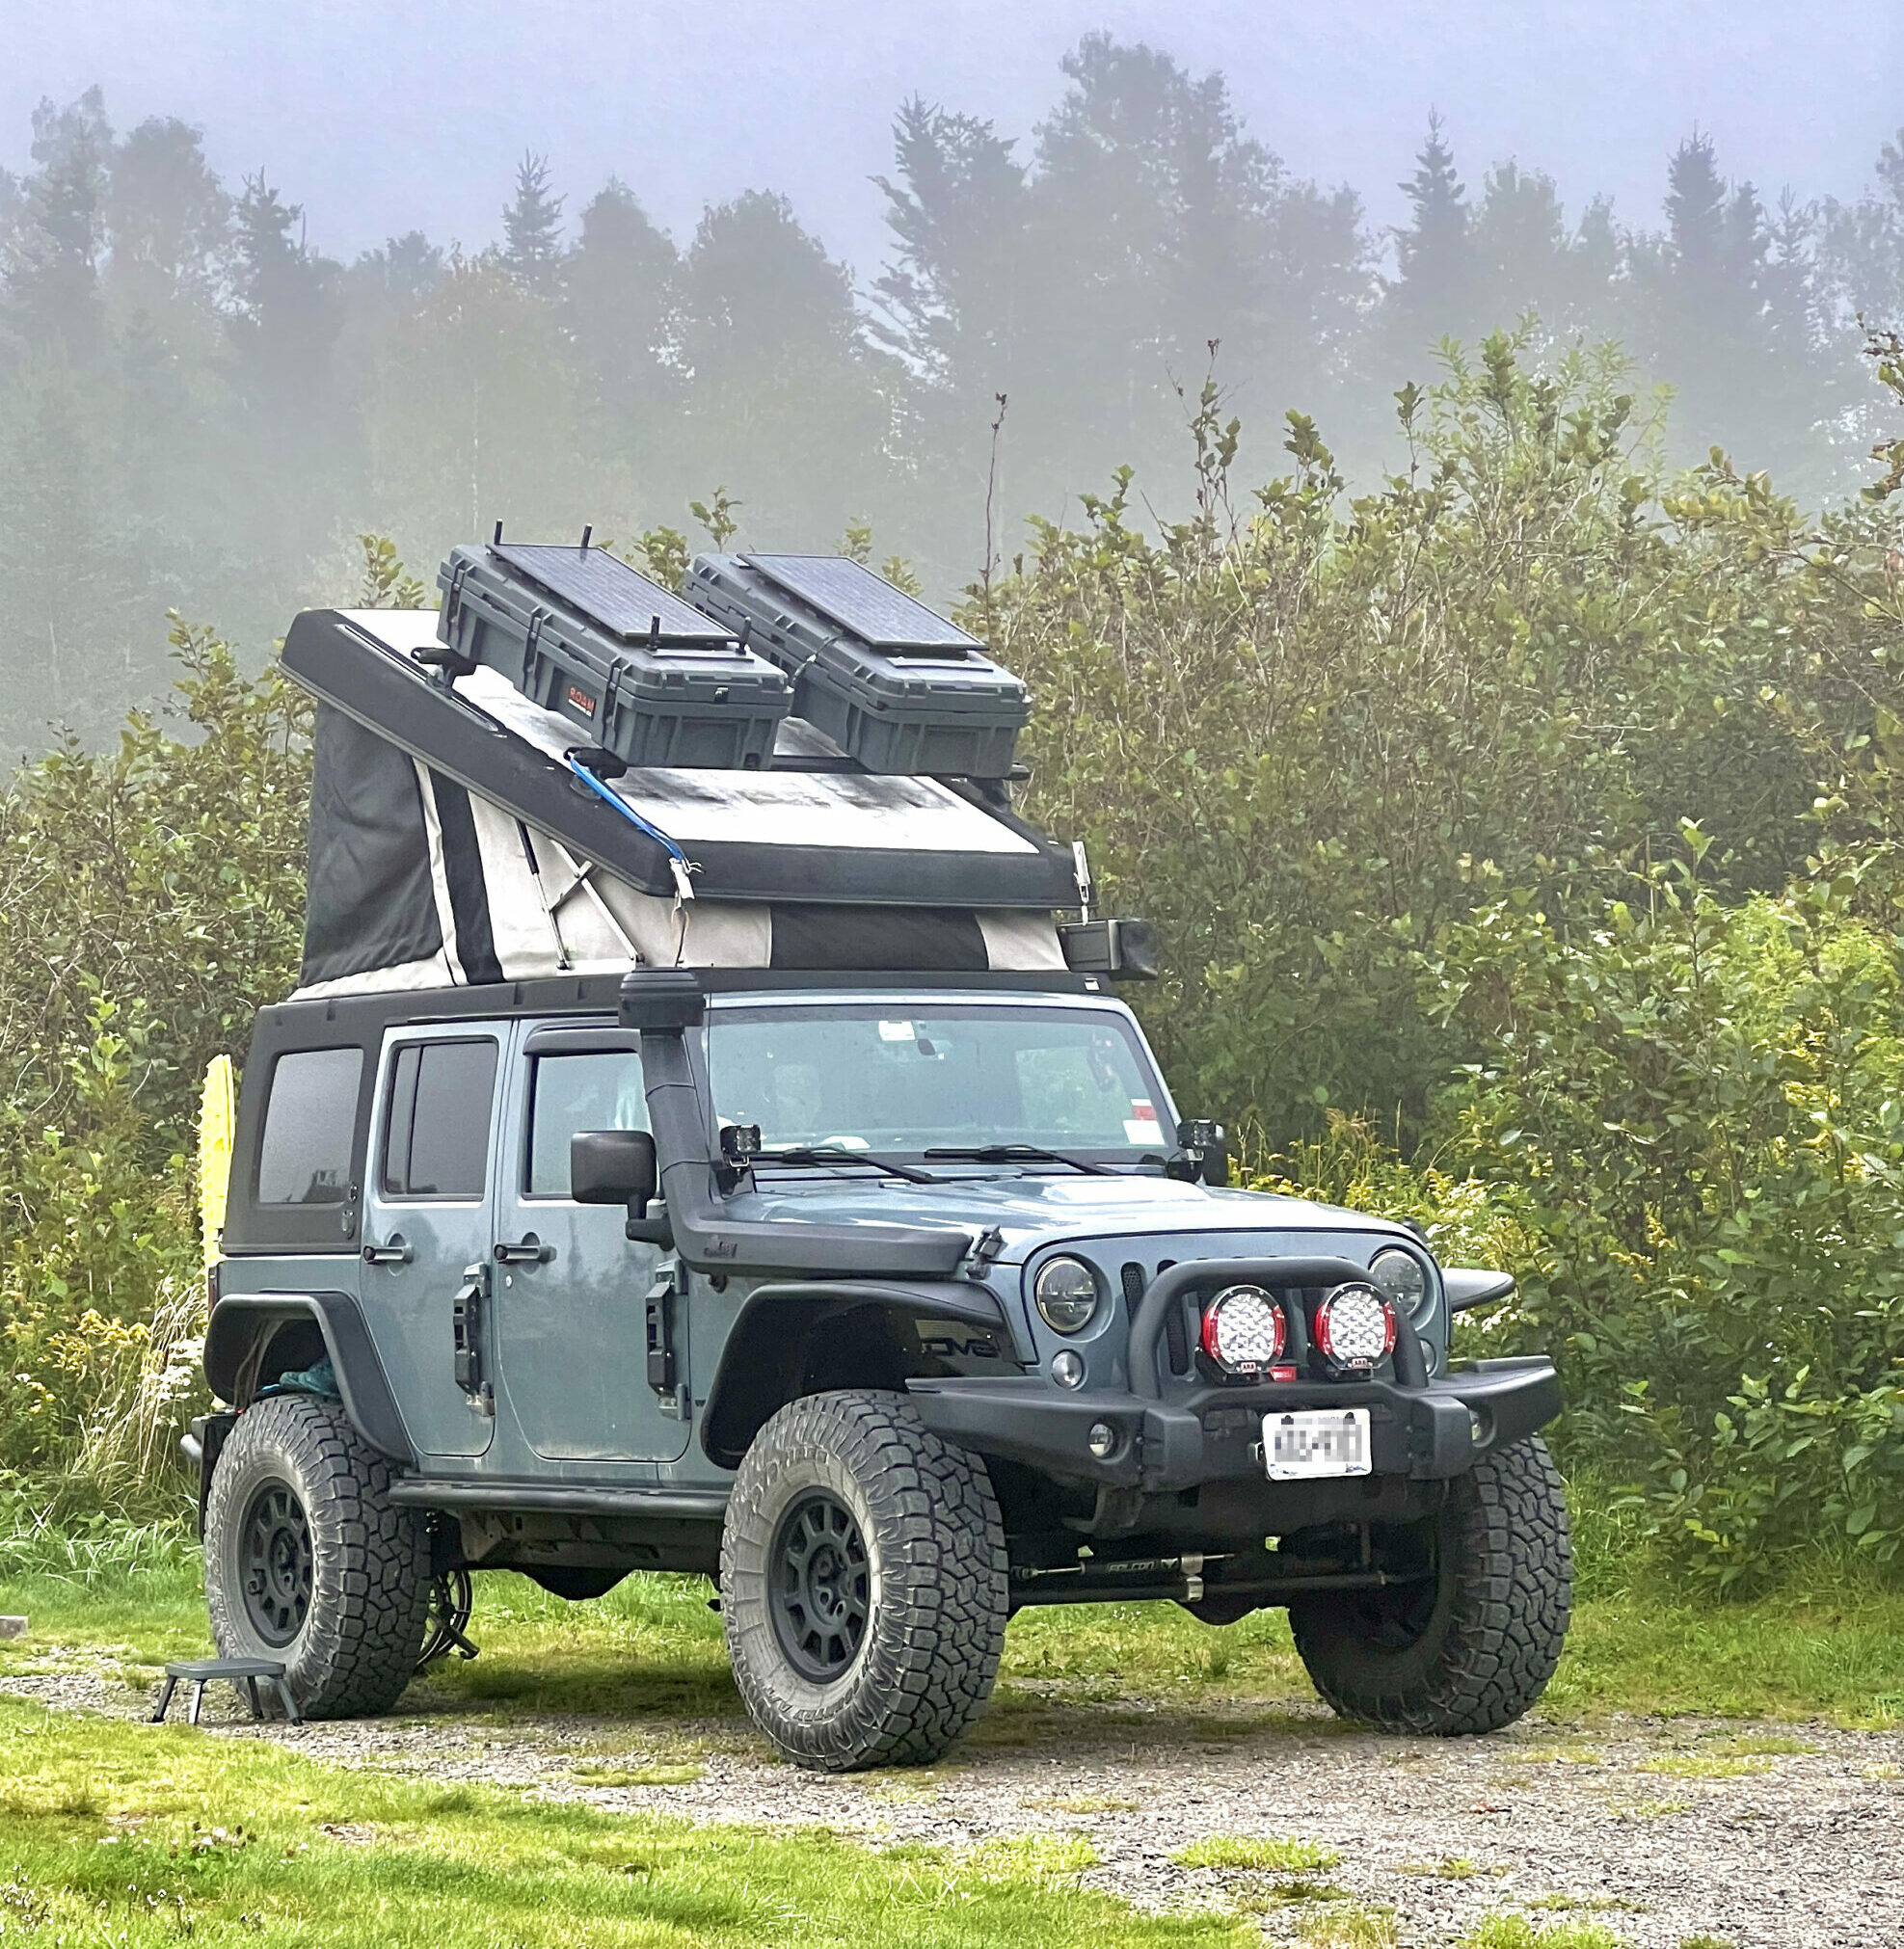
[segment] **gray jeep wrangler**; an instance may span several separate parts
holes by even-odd
[[[196,1429],[209,1611],[223,1653],[278,1658],[309,1716],[387,1711],[426,1657],[468,1642],[471,1572],[511,1568],[566,1599],[598,1598],[634,1570],[714,1578],[737,1686],[761,1731],[794,1762],[825,1770],[932,1760],[984,1707],[1011,1613],[1022,1605],[1167,1599],[1216,1627],[1280,1605],[1317,1689],[1342,1714],[1414,1732],[1486,1732],[1525,1712],[1555,1669],[1571,1601],[1567,1511],[1540,1430],[1561,1404],[1545,1359],[1450,1361],[1453,1315],[1513,1290],[1496,1275],[1446,1270],[1408,1225],[1232,1188],[1220,1130],[1183,1119],[1115,981],[1156,972],[1143,923],[1095,919],[1085,859],[1014,814],[1012,750],[1027,696],[971,637],[852,562],[809,556],[701,557],[675,597],[594,547],[502,544],[444,563],[441,611],[308,611],[285,638],[283,667],[317,696],[305,966],[296,995],[260,1012],[245,1068],[203,1367],[224,1410]]]
[[[846,978],[636,970],[623,978],[285,1003],[263,1011],[245,1071],[228,1229],[204,1367],[230,1411],[202,1428],[207,1596],[221,1651],[282,1658],[309,1715],[387,1711],[410,1682],[429,1625],[461,1632],[456,1581],[470,1569],[516,1568],[567,1599],[599,1597],[632,1570],[694,1571],[714,1578],[737,1686],[759,1728],[793,1761],[827,1770],[933,1760],[984,1707],[1011,1612],[1029,1604],[1165,1598],[1217,1626],[1281,1605],[1317,1689],[1339,1713],[1409,1732],[1487,1732],[1525,1712],[1554,1670],[1569,1613],[1570,1555],[1561,1486],[1537,1430],[1559,1406],[1545,1360],[1448,1361],[1451,1316],[1506,1282],[1440,1268],[1414,1231],[1352,1212],[1229,1188],[1219,1134],[1183,1122],[1131,1011],[1078,976]]]

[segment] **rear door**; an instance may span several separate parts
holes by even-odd
[[[660,1257],[657,1247],[626,1240],[624,1206],[580,1206],[570,1195],[570,1139],[577,1131],[648,1128],[639,1056],[625,1031],[565,1025],[523,1025],[512,1063],[507,1112],[511,1161],[497,1197],[496,1243],[512,1262],[495,1267],[500,1370],[508,1405],[532,1451],[545,1457],[610,1462],[673,1460],[686,1452],[689,1428],[674,1412],[675,1399],[651,1387],[648,1371],[648,1303]],[[684,1308],[657,1301],[673,1345],[675,1374],[687,1373]]]
[[[488,1450],[494,1427],[494,1403],[488,1388],[485,1307],[493,1229],[497,1083],[507,1023],[394,1029],[384,1042],[375,1106],[363,1233],[362,1298],[410,1437],[424,1455],[469,1457]]]

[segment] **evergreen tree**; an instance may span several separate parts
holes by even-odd
[[[655,227],[632,193],[618,178],[611,178],[582,211],[578,239],[568,264],[564,315],[579,368],[577,378],[586,407],[584,418],[611,447],[626,441],[636,423],[656,411],[679,389],[667,360],[679,257],[671,240]]]
[[[560,221],[564,199],[552,195],[547,156],[526,152],[518,167],[515,195],[502,213],[505,236],[501,260],[525,288],[542,295],[552,295],[559,281],[561,270]]]
[[[1433,111],[1414,174],[1400,186],[1410,201],[1411,219],[1408,227],[1392,231],[1399,274],[1389,295],[1394,316],[1411,352],[1447,335],[1467,336],[1475,331],[1476,268],[1472,218],[1452,147],[1444,138],[1442,118]]]
[[[886,498],[885,438],[891,414],[859,326],[850,275],[800,224],[785,196],[754,190],[705,212],[682,269],[678,353],[690,379],[686,449],[703,479],[725,484],[744,506],[750,533],[818,547]]]
[[[948,112],[915,95],[902,105],[893,124],[897,174],[873,178],[887,200],[886,222],[895,241],[894,254],[872,288],[881,313],[872,327],[875,339],[900,356],[925,384],[956,398],[972,400],[1009,390],[1013,383],[1014,289],[1026,267],[1028,203],[1026,171],[1012,156],[1013,141],[997,136],[992,121]]]
[[[132,130],[110,154],[104,220],[111,252],[109,281],[120,303],[168,308],[182,303],[209,307],[228,269],[231,221],[231,201],[205,160],[201,133],[174,118],[150,118]]]
[[[1812,296],[1820,313],[1820,322],[1843,363],[1857,365],[1866,329],[1892,329],[1904,322],[1904,126],[1883,146],[1877,160],[1874,184],[1853,204],[1828,199],[1819,214]],[[1866,377],[1851,382],[1850,403],[1832,432],[1844,478],[1853,480],[1867,471],[1867,457],[1877,442],[1895,438],[1893,424],[1873,395]]]
[[[100,90],[94,86],[63,111],[44,99],[33,113],[32,156],[40,167],[27,181],[4,273],[5,297],[15,327],[30,349],[77,361],[95,359],[103,344],[103,310],[99,290],[99,262],[105,242],[103,212],[107,165],[113,142]]]
[[[304,206],[285,203],[260,174],[247,178],[235,211],[234,303],[228,324],[239,394],[252,412],[296,418],[321,412],[330,389],[331,357],[341,323],[335,289],[337,267],[309,252],[304,235]]]

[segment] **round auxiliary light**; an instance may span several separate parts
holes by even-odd
[[[1079,1259],[1061,1256],[1051,1260],[1037,1272],[1033,1295],[1038,1313],[1055,1331],[1069,1335],[1083,1332],[1095,1318],[1100,1298],[1098,1283],[1092,1270]]]
[[[1082,1387],[1086,1376],[1083,1359],[1075,1350],[1067,1348],[1059,1350],[1051,1360],[1050,1371],[1054,1381],[1070,1390]]]
[[[1369,1268],[1371,1282],[1382,1295],[1412,1319],[1419,1317],[1425,1307],[1429,1290],[1427,1276],[1421,1263],[1412,1253],[1398,1247],[1388,1247],[1375,1254]]]
[[[1369,1370],[1394,1348],[1397,1326],[1394,1306],[1371,1285],[1355,1282],[1337,1286],[1322,1302],[1315,1315],[1315,1339],[1319,1351],[1339,1370]]]
[[[1281,1308],[1268,1292],[1257,1286],[1241,1284],[1221,1289],[1206,1305],[1202,1316],[1201,1346],[1207,1357],[1230,1374],[1254,1375],[1281,1358],[1285,1345],[1285,1323]]]
[[[1099,1421],[1092,1424],[1087,1434],[1087,1446],[1094,1457],[1101,1460],[1108,1459],[1115,1451],[1118,1445],[1117,1430],[1108,1422]]]

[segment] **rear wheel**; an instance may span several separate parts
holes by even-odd
[[[781,1409],[762,1429],[737,1470],[723,1538],[720,1580],[725,1629],[737,1682],[757,1726],[790,1758],[812,1769],[834,1771],[935,1760],[981,1712],[996,1676],[1008,1607],[1006,1550],[998,1505],[983,1461],[929,1433],[903,1396],[838,1391],[802,1399]]]
[[[427,1530],[422,1517],[389,1503],[389,1465],[354,1431],[340,1405],[301,1395],[282,1395],[256,1402],[241,1416],[218,1457],[205,1510],[205,1583],[214,1638],[221,1655],[281,1660],[299,1708],[308,1719],[382,1713],[394,1704],[416,1669],[432,1589]]]
[[[1559,1660],[1570,1611],[1572,1555],[1561,1482],[1542,1441],[1537,1436],[1481,1458],[1472,1471],[1450,1483],[1448,1501],[1439,1516],[1393,1538],[1389,1561],[1406,1569],[1410,1559],[1426,1574],[1372,1591],[1319,1591],[1291,1602],[1289,1615],[1296,1645],[1319,1693],[1340,1714],[1393,1730],[1442,1735],[1493,1732],[1523,1715],[1542,1693]]]

